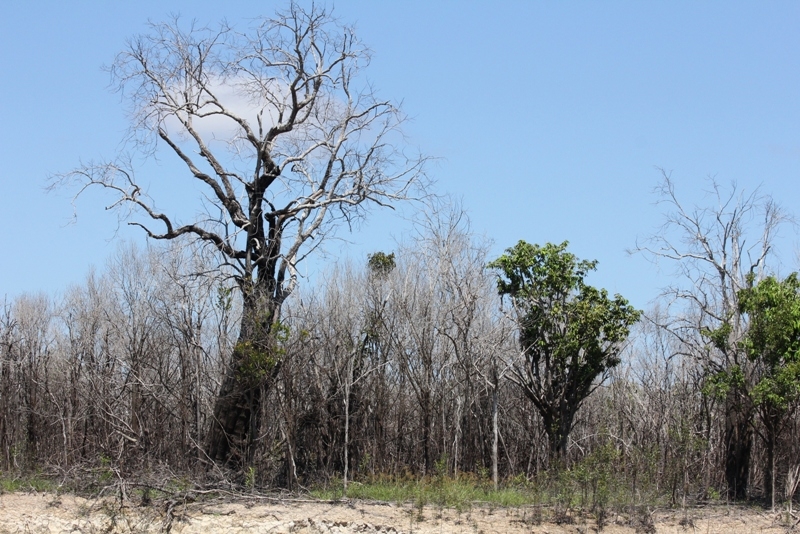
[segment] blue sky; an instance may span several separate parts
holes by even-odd
[[[356,24],[360,38],[374,51],[368,75],[382,96],[399,101],[412,120],[406,129],[411,143],[438,160],[430,169],[438,191],[461,199],[477,233],[492,238],[496,255],[522,238],[533,243],[569,241],[578,257],[600,260],[593,282],[645,306],[670,279],[642,258],[624,252],[658,227],[662,215],[652,191],[659,179],[658,166],[671,171],[681,198],[703,204],[706,176],[773,195],[791,213],[800,205],[800,2],[600,2],[344,1],[336,2],[334,12],[344,21]],[[118,224],[99,195],[89,195],[77,204],[77,220],[71,224],[70,192],[44,193],[47,177],[93,159],[112,158],[128,126],[119,95],[108,91],[109,76],[102,70],[125,45],[125,39],[145,30],[147,19],[163,20],[173,13],[211,23],[224,19],[243,28],[251,18],[270,14],[284,2],[140,1],[134,2],[14,2],[4,7],[0,28],[0,149],[2,153],[0,211],[0,296],[43,290],[54,294],[83,279],[91,265],[101,267],[122,238],[144,242],[143,235]],[[353,244],[332,243],[329,257],[363,258],[369,251],[390,250],[409,223],[383,212],[354,235],[343,235]],[[783,270],[797,269],[795,233],[786,230],[782,244]],[[173,176],[147,176],[153,180],[178,180]]]

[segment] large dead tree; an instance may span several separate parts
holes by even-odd
[[[178,20],[151,24],[149,32],[131,40],[110,68],[113,79],[132,110],[131,146],[150,155],[162,149],[176,157],[200,188],[199,215],[190,222],[179,221],[175,211],[161,210],[146,193],[147,185],[135,176],[130,155],[102,164],[84,166],[59,178],[58,182],[78,183],[79,193],[94,185],[114,193],[114,206],[153,239],[170,240],[186,236],[204,242],[221,255],[220,267],[233,271],[244,305],[239,339],[221,385],[205,449],[210,460],[239,466],[257,431],[259,401],[281,361],[277,334],[281,305],[298,284],[297,264],[338,224],[362,217],[370,205],[385,206],[414,196],[422,182],[424,158],[401,151],[403,114],[390,101],[380,100],[359,73],[369,63],[369,53],[349,29],[320,7],[302,8],[292,2],[288,9],[242,33],[225,24],[216,28],[185,26]]]

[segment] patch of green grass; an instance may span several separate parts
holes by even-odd
[[[521,506],[535,502],[535,496],[526,488],[513,485],[502,487],[495,491],[490,485],[470,477],[458,478],[436,476],[432,478],[415,479],[401,478],[397,479],[383,478],[366,482],[353,482],[348,486],[347,498],[388,502],[413,502],[416,506],[433,505],[462,509],[467,508],[474,503],[485,503],[505,507]],[[320,499],[331,500],[342,498],[344,494],[341,484],[336,484],[323,488],[316,488],[311,494]]]
[[[669,495],[659,491],[644,473],[638,473],[638,478],[629,479],[618,467],[618,454],[612,447],[602,448],[566,469],[553,469],[541,472],[533,480],[522,476],[506,479],[496,491],[486,472],[476,474],[462,473],[456,478],[442,473],[418,479],[412,475],[392,476],[381,475],[351,482],[346,497],[353,499],[414,504],[416,508],[430,506],[466,509],[476,504],[493,507],[522,507],[532,505],[561,510],[568,515],[575,513],[606,514],[608,510],[626,510],[633,506],[667,507]],[[337,482],[312,490],[312,495],[320,499],[335,500],[345,496],[341,483]]]
[[[14,477],[6,475],[0,475],[0,492],[4,493],[8,492],[29,491],[43,492],[50,491],[54,491],[58,488],[55,483],[40,476],[35,475],[24,477]]]

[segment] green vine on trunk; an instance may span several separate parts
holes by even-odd
[[[249,340],[241,341],[235,345],[234,350],[239,362],[238,373],[240,381],[254,385],[262,382],[268,378],[286,353],[285,345],[289,338],[291,332],[289,327],[280,322],[272,324],[266,343],[259,344]]]

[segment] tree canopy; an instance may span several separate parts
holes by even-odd
[[[754,285],[750,276],[751,285],[739,292],[739,312],[749,315],[749,328],[742,345],[755,370],[755,379],[749,391],[749,395],[763,424],[768,466],[764,469],[766,494],[774,508],[776,475],[775,450],[778,436],[782,432],[788,412],[800,395],[800,281],[797,273],[793,273],[782,281],[770,275]],[[742,374],[738,368],[728,374],[730,380],[741,380]]]
[[[640,313],[618,294],[610,298],[606,290],[594,288],[584,282],[588,273],[596,269],[597,261],[580,260],[573,254],[566,251],[569,242],[540,246],[521,241],[489,265],[499,273],[498,288],[500,294],[510,296],[518,325],[522,363],[514,366],[514,377],[543,418],[550,442],[551,455],[562,456],[566,453],[567,440],[576,413],[582,402],[605,377],[606,373],[620,363],[619,354],[624,340],[628,337],[630,326],[638,320]]]

